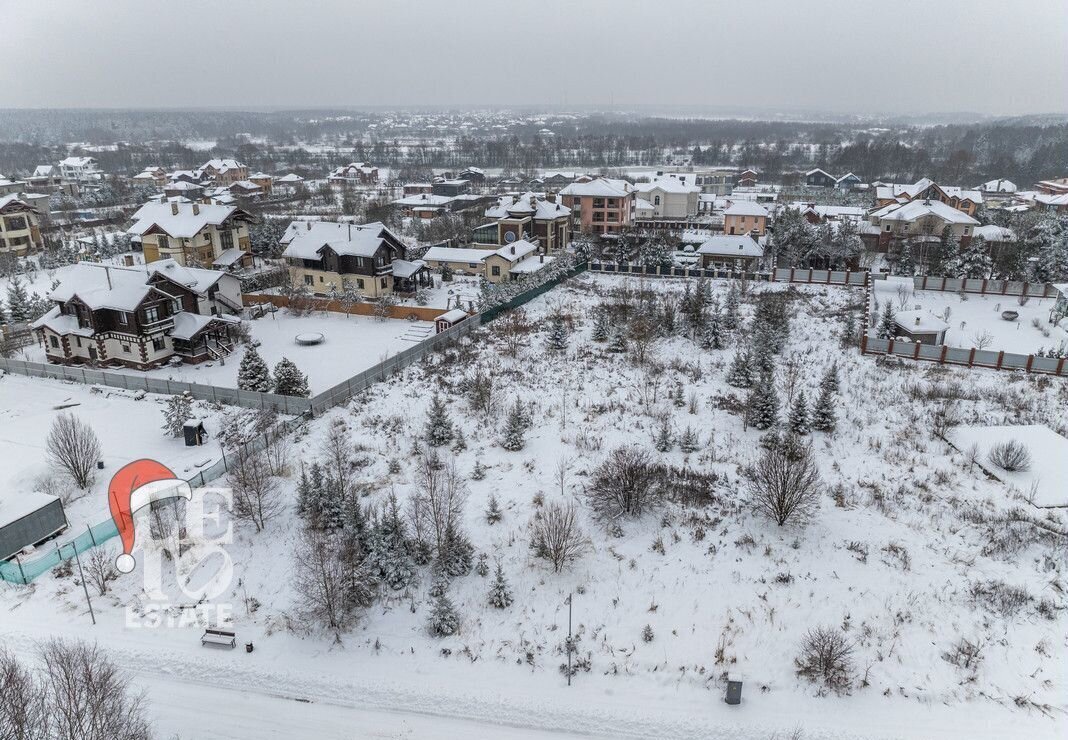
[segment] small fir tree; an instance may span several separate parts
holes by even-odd
[[[790,432],[800,436],[808,433],[810,421],[809,416],[809,411],[804,391],[800,390],[797,394],[791,407],[788,416],[788,424]]]
[[[502,566],[498,563],[496,568],[494,580],[489,592],[489,604],[496,609],[503,609],[509,607],[513,602],[513,597],[509,586],[503,572]]]
[[[766,371],[751,388],[747,402],[747,413],[748,423],[758,430],[766,430],[778,425],[779,401],[775,388],[772,374]]]
[[[559,354],[566,352],[568,345],[568,333],[567,328],[562,318],[558,317],[554,317],[551,322],[547,339],[547,348],[550,352]]]
[[[668,452],[674,447],[674,440],[671,429],[670,422],[668,419],[664,419],[661,423],[660,427],[654,441],[655,449],[660,452]]]
[[[485,517],[488,524],[492,525],[497,523],[501,520],[503,515],[499,505],[499,503],[495,493],[491,493],[488,502]]]
[[[891,339],[897,335],[897,330],[895,322],[895,312],[891,302],[888,298],[884,303],[877,328],[876,332],[878,338],[887,339]]]
[[[164,418],[163,430],[171,437],[182,437],[184,425],[192,416],[192,398],[185,393],[171,396],[163,410]]]
[[[602,310],[597,312],[594,321],[594,325],[592,335],[592,339],[599,342],[608,341],[610,334],[610,327],[607,312]]]
[[[753,384],[753,372],[751,362],[751,353],[747,347],[744,351],[740,350],[736,351],[727,375],[726,382],[730,385],[737,388],[750,388]]]
[[[446,637],[458,634],[460,623],[459,616],[455,607],[445,592],[435,598],[431,613],[428,622],[428,627],[431,634],[437,637]]]
[[[237,377],[237,387],[242,390],[269,393],[272,389],[272,383],[269,368],[254,346],[249,346],[246,351],[239,365]]]
[[[699,441],[697,433],[688,425],[679,440],[679,445],[682,452],[688,454],[695,452],[699,447]]]
[[[310,394],[307,376],[303,374],[295,364],[287,358],[283,357],[276,365],[273,372],[274,382],[274,393],[281,395],[307,398]]]
[[[821,378],[820,385],[821,390],[828,389],[832,393],[837,393],[840,387],[837,362],[833,362]]]
[[[830,433],[836,429],[835,394],[828,386],[824,385],[812,410],[811,426],[813,430]]]
[[[607,347],[608,351],[614,353],[622,353],[626,352],[627,346],[626,338],[624,332],[617,328],[613,333],[611,338]]]
[[[427,443],[434,447],[439,447],[447,444],[453,440],[454,430],[444,401],[436,392],[432,398],[425,429],[424,437]]]
[[[509,413],[501,445],[505,449],[511,451],[520,451],[525,445],[524,435],[528,425],[522,405],[518,398]]]

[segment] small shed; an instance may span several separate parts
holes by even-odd
[[[202,446],[207,436],[203,419],[189,419],[183,426],[184,437],[186,446]]]
[[[920,310],[900,311],[895,315],[896,335],[920,344],[937,345],[944,344],[945,334],[949,327],[946,322],[927,312]]]
[[[6,560],[25,548],[39,544],[67,528],[68,524],[61,500],[55,496],[33,491],[8,491],[0,494],[0,560]]]
[[[467,318],[468,314],[464,310],[456,308],[440,315],[435,319],[436,333],[440,333],[454,326]]]

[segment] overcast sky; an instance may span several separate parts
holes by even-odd
[[[1068,111],[1068,0],[889,0],[457,0],[453,2],[387,0],[0,0],[0,107],[226,107],[584,105],[723,106],[764,110],[809,109],[848,112],[907,113],[970,111],[1003,114]]]

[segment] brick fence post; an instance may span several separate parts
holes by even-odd
[[[968,362],[968,366],[971,367],[974,365],[974,359],[976,351],[976,347],[972,347],[970,351]]]
[[[996,367],[998,370],[1002,369],[1003,362],[1005,351],[999,351],[998,356]]]
[[[1030,373],[1032,369],[1032,365],[1034,357],[1034,355],[1028,355],[1025,367],[1026,372]]]
[[[1062,375],[1065,367],[1066,360],[1063,356],[1059,361],[1057,366],[1056,373],[1058,376]]]
[[[944,365],[946,361],[948,346],[943,344],[939,360],[939,363]]]

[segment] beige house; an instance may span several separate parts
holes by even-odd
[[[249,179],[249,168],[235,159],[227,158],[225,159],[211,159],[199,168],[198,172],[201,178],[213,180],[217,185],[228,186],[236,182]]]
[[[40,230],[40,213],[38,209],[15,194],[0,196],[0,253],[23,255],[41,249],[43,245],[43,239]]]
[[[494,253],[494,249],[439,247],[435,246],[427,250],[422,259],[430,268],[439,270],[446,266],[454,273],[470,275],[483,275],[486,257]]]
[[[699,246],[697,253],[700,257],[702,267],[738,271],[751,271],[755,270],[763,256],[764,252],[763,248],[750,234],[742,235],[716,235],[711,237]]]
[[[538,271],[554,258],[541,252],[537,243],[524,240],[517,240],[489,254],[485,259],[485,279],[491,283],[500,283],[515,280],[522,276]]]
[[[914,201],[937,201],[961,211],[973,218],[983,201],[982,191],[952,186],[940,186],[928,178],[923,178],[912,184],[876,183],[875,204],[877,208]]]
[[[411,294],[423,287],[430,287],[432,280],[425,260],[406,260],[406,246],[398,236],[380,222],[361,225],[348,223],[316,221],[294,221],[283,236],[282,242],[286,247],[282,256],[288,261],[291,281],[294,288],[302,287],[314,294],[325,296],[341,295],[374,298],[395,294]]]
[[[914,200],[903,203],[893,203],[873,212],[870,217],[871,225],[879,231],[879,246],[884,252],[891,241],[900,240],[915,236],[930,241],[937,241],[945,227],[949,226],[953,236],[959,238],[961,245],[966,247],[974,235],[974,230],[980,223],[966,213],[952,206],[937,200]]]
[[[694,184],[689,184],[675,177],[665,177],[650,183],[639,183],[635,187],[639,204],[635,211],[635,220],[674,221],[684,221],[697,215],[699,197],[702,189]]]
[[[233,206],[193,203],[170,202],[166,203],[147,203],[134,214],[134,225],[126,232],[140,238],[146,263],[164,259],[173,259],[180,265],[191,267],[209,266],[225,252],[236,249],[250,255],[251,247],[248,226],[252,219],[250,214]]]
[[[757,236],[762,236],[766,233],[768,214],[768,210],[758,203],[751,201],[738,200],[730,204],[724,211],[724,234],[729,235],[753,234]]]

